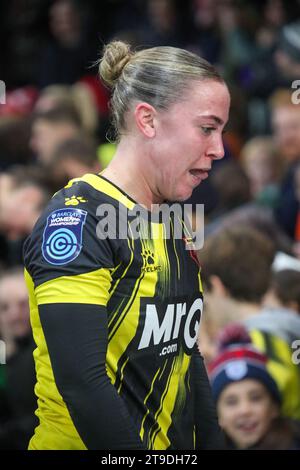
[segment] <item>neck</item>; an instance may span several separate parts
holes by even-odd
[[[137,149],[142,147],[138,143],[126,137],[126,140],[121,141],[113,158],[113,159],[108,166],[101,174],[121,189],[136,202],[150,210],[153,204],[158,204],[162,202],[161,198],[155,194],[151,184],[151,176],[153,173],[147,164],[149,160],[148,156],[143,153],[143,155],[137,153]]]
[[[208,290],[205,294],[205,300],[206,306],[209,312],[211,317],[216,323],[219,327],[223,327],[229,323],[243,321],[248,318],[259,313],[261,308],[259,304],[244,302],[234,299],[230,296],[211,294]]]
[[[235,314],[236,318],[242,321],[259,313],[261,309],[261,305],[257,303],[252,303],[244,301],[233,300],[232,304],[232,308],[235,312]]]

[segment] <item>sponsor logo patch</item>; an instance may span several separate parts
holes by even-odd
[[[80,253],[82,248],[82,233],[86,218],[87,212],[81,209],[63,208],[52,212],[48,217],[43,236],[42,253],[45,260],[49,263],[55,265],[64,265],[76,259]]]
[[[178,355],[181,347],[187,355],[191,355],[195,344],[197,340],[203,306],[203,301],[198,293],[188,298],[174,298],[162,303],[160,302],[153,302],[153,299],[144,298],[141,302],[141,311],[140,336],[138,350],[144,350],[153,347],[157,350],[159,356],[174,355]]]
[[[87,200],[80,196],[77,196],[73,195],[73,196],[65,198],[65,205],[68,206],[72,205],[76,206],[80,204],[80,203],[84,203],[88,201]]]

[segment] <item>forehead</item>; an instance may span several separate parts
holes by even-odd
[[[203,81],[193,81],[189,82],[188,86],[182,95],[182,100],[176,104],[180,108],[182,112],[195,116],[201,115],[215,115],[225,122],[228,120],[228,116],[230,104],[230,96],[227,87],[224,83],[212,80],[207,80]]]
[[[13,299],[14,298],[20,294],[23,295],[25,292],[27,296],[27,291],[24,279],[21,273],[20,275],[16,275],[4,277],[0,282],[0,289],[1,295],[0,302],[4,297]],[[12,292],[13,290],[14,294],[12,296]]]
[[[226,386],[226,387],[223,391],[223,397],[225,397],[231,395],[236,395],[241,396],[252,392],[259,391],[265,391],[265,389],[261,382],[257,380],[253,379],[244,379],[244,380],[233,382]]]
[[[284,106],[275,108],[273,111],[273,123],[275,124],[293,121],[300,121],[300,109],[296,107],[298,106],[292,105],[288,105],[290,106]]]

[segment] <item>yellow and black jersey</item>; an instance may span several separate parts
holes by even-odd
[[[300,381],[299,366],[293,362],[291,345],[282,338],[269,332],[255,328],[251,328],[249,332],[254,345],[268,357],[267,368],[269,372],[275,381],[280,392],[282,399],[281,413],[286,416],[295,420],[300,420],[300,396],[299,392],[300,388]]]
[[[139,213],[139,236],[135,236],[137,229],[136,203],[113,184],[100,175],[86,175],[82,178],[73,180],[54,196],[25,244],[24,254],[26,279],[30,295],[31,320],[36,347],[34,354],[37,377],[38,415],[40,422],[29,445],[29,449],[111,449],[134,448],[157,449],[190,449],[219,446],[218,428],[202,358],[197,352],[196,343],[202,308],[202,291],[198,263],[193,251],[185,249],[190,237],[175,238],[173,233],[175,221],[170,213],[169,228],[162,219],[154,222],[146,218],[147,211]],[[171,236],[165,236],[168,228]]]

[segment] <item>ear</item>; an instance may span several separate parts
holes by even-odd
[[[227,297],[228,295],[227,290],[223,283],[219,277],[215,275],[213,275],[210,277],[210,281],[212,288],[212,292],[222,297]]]
[[[151,138],[155,136],[156,132],[154,124],[154,118],[156,114],[155,108],[146,102],[142,102],[137,105],[135,109],[134,113],[136,124],[139,129],[145,137]]]

